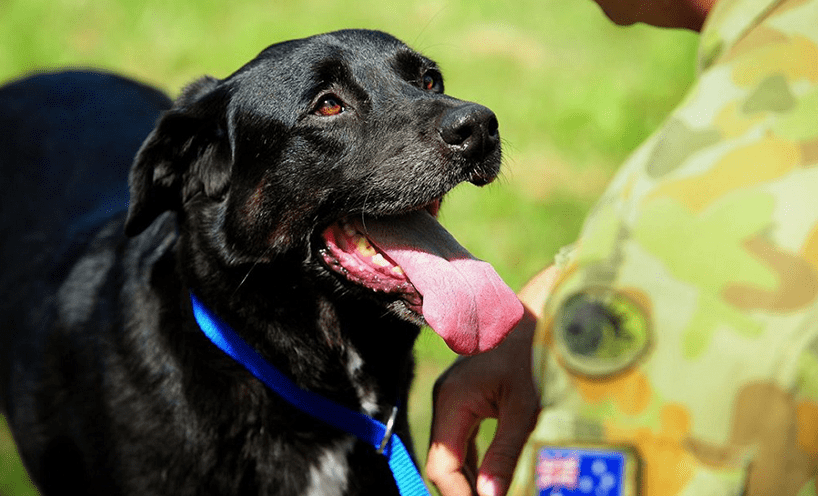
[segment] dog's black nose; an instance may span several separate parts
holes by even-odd
[[[494,113],[486,107],[474,103],[470,103],[450,109],[444,113],[439,125],[439,132],[444,142],[467,159],[478,160],[485,158],[497,149],[499,142],[498,122]]]

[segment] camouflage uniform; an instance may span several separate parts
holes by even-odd
[[[698,82],[670,119],[623,166],[586,222],[576,248],[557,262],[562,270],[537,329],[532,359],[544,409],[519,462],[510,494],[775,495],[815,495],[818,454],[818,83],[818,0],[721,0],[708,18],[701,36]]]

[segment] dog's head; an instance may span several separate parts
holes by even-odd
[[[144,143],[131,172],[131,200],[126,227],[128,235],[139,234],[164,210],[177,211],[181,221],[225,267],[272,262],[284,254],[300,253],[303,258],[334,274],[353,291],[375,292],[389,308],[410,319],[440,320],[425,309],[430,300],[459,300],[462,288],[436,298],[430,295],[459,282],[433,282],[434,275],[444,279],[449,262],[433,266],[441,259],[457,261],[463,278],[488,280],[489,291],[511,299],[488,272],[474,276],[468,254],[434,221],[442,196],[462,181],[486,185],[499,174],[500,144],[496,118],[488,108],[445,96],[440,71],[436,64],[385,33],[351,29],[273,45],[224,81],[205,77],[187,88]],[[461,324],[509,326],[522,310],[513,310],[508,318],[478,316],[479,310],[463,308],[483,304],[473,300],[435,313],[470,313]],[[492,347],[507,330],[482,339],[443,336],[457,351],[470,352]]]

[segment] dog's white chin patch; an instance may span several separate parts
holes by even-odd
[[[506,285],[490,264],[476,259],[451,236],[437,221],[433,215],[436,209],[422,210],[385,218],[342,221],[331,226],[323,233],[327,246],[324,256],[326,263],[352,281],[376,291],[400,295],[412,310],[421,314],[432,329],[443,338],[451,349],[460,354],[471,354],[489,350],[501,342],[523,316],[523,307],[512,290]]]

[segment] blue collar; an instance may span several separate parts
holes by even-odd
[[[242,365],[269,388],[298,409],[338,429],[353,435],[373,446],[379,452],[386,456],[401,495],[406,496],[428,496],[429,493],[405,446],[397,435],[392,433],[393,423],[397,408],[393,409],[392,415],[387,425],[357,411],[351,410],[308,390],[300,388],[263,358],[243,340],[223,321],[202,304],[194,294],[190,294],[195,320],[206,336],[219,348]]]

